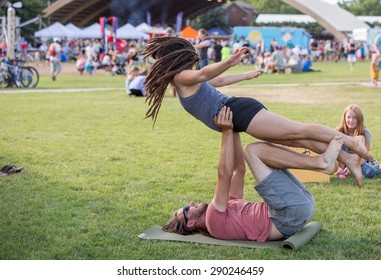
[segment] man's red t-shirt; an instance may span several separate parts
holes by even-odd
[[[229,240],[254,240],[260,242],[264,242],[268,238],[272,226],[272,222],[268,215],[268,205],[264,202],[250,202],[240,199],[230,198],[227,208],[225,212],[221,212],[216,209],[212,203],[209,204],[206,214],[206,225],[209,232],[212,236],[218,239]]]

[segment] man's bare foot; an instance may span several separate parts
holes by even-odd
[[[343,146],[343,141],[340,136],[337,136],[333,139],[332,139],[328,146],[326,150],[322,155],[321,153],[321,158],[323,161],[323,166],[324,168],[320,171],[326,174],[330,175],[336,172],[338,168],[337,163],[337,158],[341,150],[342,144]]]
[[[365,140],[364,136],[360,135],[354,137],[354,146],[352,147],[348,146],[349,148],[357,154],[364,159],[368,161],[373,161],[375,160],[373,156],[371,156],[365,145]]]

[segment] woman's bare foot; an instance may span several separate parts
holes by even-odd
[[[342,144],[343,146],[343,141],[340,136],[336,136],[329,144],[325,152],[322,154],[320,156],[323,161],[323,165],[321,166],[325,167],[320,171],[322,172],[329,175],[334,174],[337,170],[338,169],[337,162],[337,158],[341,150]]]
[[[362,177],[361,162],[361,158],[359,155],[355,154],[348,154],[347,159],[344,164],[345,164],[350,171],[353,177],[354,177],[359,188],[362,188],[363,184],[362,183]]]

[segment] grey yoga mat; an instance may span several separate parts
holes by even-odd
[[[303,227],[303,229],[294,235],[286,239],[277,241],[267,241],[262,243],[254,241],[238,240],[221,240],[199,234],[191,235],[186,236],[174,233],[170,233],[162,231],[161,226],[154,226],[146,230],[142,233],[138,235],[139,238],[144,239],[151,239],[160,240],[175,241],[188,242],[209,244],[214,245],[237,246],[252,248],[281,248],[293,250],[297,250],[299,249],[308,242],[319,232],[321,228],[321,224],[318,222],[310,222]]]

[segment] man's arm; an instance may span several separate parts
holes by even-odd
[[[216,186],[215,193],[213,198],[212,203],[217,210],[222,212],[226,210],[227,204],[228,204],[231,181],[233,176],[234,162],[234,137],[232,119],[232,113],[229,108],[223,107],[220,111],[218,115],[215,119],[216,125],[222,129],[222,140],[220,156],[218,163],[218,178]]]
[[[244,184],[244,178],[246,171],[246,167],[243,148],[241,139],[239,133],[234,133],[233,137],[234,139],[234,160],[233,175],[231,181],[230,187],[229,196],[234,198],[241,199],[243,198]]]

